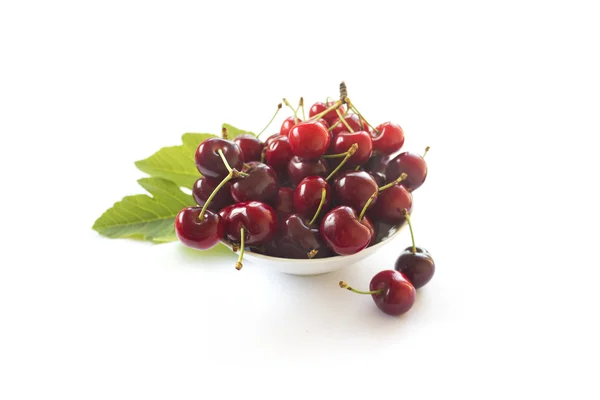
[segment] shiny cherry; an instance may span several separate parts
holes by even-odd
[[[254,161],[246,164],[244,171],[248,176],[241,179],[237,179],[231,186],[231,197],[237,202],[259,201],[270,204],[274,203],[278,193],[279,187],[276,173],[272,168],[265,164]]]
[[[310,159],[316,159],[323,155],[329,147],[330,141],[330,134],[324,126],[317,122],[302,122],[294,126],[290,131],[288,137],[293,154],[301,158]]]
[[[410,229],[412,244],[412,246],[406,248],[399,256],[395,264],[395,270],[402,272],[413,285],[417,289],[423,286],[429,282],[433,276],[435,271],[435,264],[431,255],[426,249],[415,246],[413,227],[412,226],[411,219],[406,209],[404,213]]]
[[[391,122],[385,122],[376,127],[374,132],[371,132],[374,150],[386,155],[392,154],[400,149],[404,143],[404,132],[400,126]]]
[[[378,192],[378,185],[371,175],[364,171],[347,171],[336,178],[332,186],[334,193],[334,198],[335,204],[348,206],[359,212],[360,212],[373,194]],[[376,197],[368,204],[371,209],[375,204],[377,199]]]
[[[310,176],[303,179],[296,188],[294,194],[294,211],[308,218],[312,218],[318,209],[322,196],[322,191],[324,188],[326,192],[325,201],[322,208],[322,213],[325,213],[330,208],[331,202],[331,191],[330,186],[325,179],[319,176]]]
[[[402,209],[406,209],[410,212],[412,209],[412,194],[399,184],[396,184],[379,193],[377,201],[377,207],[372,208],[369,213],[373,220],[385,222],[391,224],[398,225],[404,222],[406,220]]]
[[[323,240],[317,227],[312,227],[306,218],[298,214],[292,214],[283,221],[280,233],[281,237],[278,243],[279,248],[285,249],[286,258],[321,258],[333,255]]]
[[[309,117],[311,118],[323,112],[329,108],[333,103],[331,102],[325,103],[321,102],[317,102],[312,105],[309,111]],[[326,122],[330,127],[338,117],[338,116],[335,110],[331,110],[322,117]],[[342,105],[338,109],[342,115],[343,113],[344,115],[345,109]]]
[[[346,152],[353,144],[357,144],[358,148],[354,154],[350,158],[346,164],[346,167],[350,168],[354,166],[362,165],[368,161],[372,154],[373,146],[371,137],[367,131],[357,131],[353,133],[347,132],[343,132],[336,136],[334,140],[333,151],[336,154]]]
[[[293,186],[297,186],[305,177],[312,176],[319,176],[326,177],[328,172],[325,160],[321,158],[311,160],[307,159],[302,159],[296,156],[291,159],[288,165],[288,175]]]
[[[265,144],[259,139],[255,136],[250,134],[244,134],[236,136],[232,141],[237,144],[240,148],[242,152],[243,156],[243,160],[247,163],[253,161],[261,161],[261,157]]]
[[[271,141],[267,146],[265,152],[265,162],[277,172],[286,172],[289,162],[294,156],[290,144],[290,142],[287,136],[279,135],[271,140]]]
[[[219,184],[220,181],[205,176],[198,179],[195,183],[192,189],[192,194],[196,202],[200,206],[204,206],[207,200]],[[234,203],[234,201],[230,193],[230,189],[233,181],[229,181],[217,192],[209,204],[208,209],[217,212],[224,207]]]
[[[349,255],[357,253],[367,247],[371,242],[374,235],[373,226],[367,218],[363,218],[359,220],[359,215],[354,209],[347,206],[340,206],[333,209],[325,215],[321,223],[320,229],[321,235],[327,244],[336,254],[343,255]]]
[[[293,201],[294,193],[294,189],[285,187],[280,187],[279,189],[274,208],[277,215],[278,221],[282,221],[294,212]]]
[[[374,152],[370,159],[363,165],[363,169],[371,175],[375,180],[379,186],[383,186],[386,182],[386,169],[388,162],[393,158],[390,156]]]
[[[222,159],[218,151],[222,151],[231,168],[241,171],[244,161],[241,149],[236,143],[226,140],[218,138],[210,138],[203,141],[198,147],[195,154],[195,161],[197,169],[202,175],[219,180],[221,180],[227,176],[229,172]]]
[[[186,207],[179,212],[175,219],[175,231],[178,238],[183,244],[189,247],[202,250],[210,249],[216,245],[223,236],[224,229],[224,225],[219,215],[209,210],[205,210],[201,221],[199,218],[203,207]]]
[[[238,203],[231,208],[224,219],[224,229],[228,239],[234,243],[239,243],[241,238],[241,228],[244,228],[245,245],[252,246],[264,244],[272,238],[276,232],[277,228],[277,220],[275,212],[272,207],[267,204],[255,201]]]
[[[406,187],[409,191],[413,191],[420,187],[424,182],[427,176],[427,165],[423,157],[418,154],[408,152],[404,152],[393,158],[388,164],[386,170],[386,179],[390,181],[394,180],[403,173],[407,173],[407,178],[402,182],[402,186]],[[428,148],[426,150],[427,153]]]
[[[280,135],[288,136],[288,135],[290,131],[297,123],[302,122],[300,119],[296,120],[295,117],[291,116],[292,117],[287,117],[283,122],[280,129]]]
[[[353,131],[368,131],[368,126],[364,120],[363,120],[356,114],[348,113],[344,118],[344,119]],[[337,116],[330,125],[335,127],[331,130],[334,137],[335,137],[342,132],[348,132],[347,126],[342,122],[338,123],[340,120],[339,116]]]

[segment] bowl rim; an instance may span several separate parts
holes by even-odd
[[[374,250],[386,244],[400,233],[406,224],[404,223],[397,227],[395,232],[390,236],[373,246],[365,248],[359,252],[349,255],[336,255],[332,257],[312,259],[299,259],[275,257],[253,252],[248,249],[245,249],[244,256],[249,255],[253,257],[275,262],[279,261],[292,262],[306,264],[313,264],[325,262],[350,258],[358,255],[367,250]],[[234,250],[230,244],[221,242],[232,251]]]

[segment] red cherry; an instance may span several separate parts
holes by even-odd
[[[345,167],[349,168],[366,163],[372,155],[373,146],[371,137],[367,131],[358,131],[353,133],[347,132],[343,132],[334,138],[333,153],[345,153],[355,142],[358,146],[357,151],[353,154],[347,162]]]
[[[243,156],[243,160],[247,163],[253,161],[261,161],[261,157],[264,147],[264,143],[259,139],[253,135],[249,134],[244,134],[236,136],[232,141],[237,144],[240,148],[242,152]]]
[[[348,113],[344,118],[344,119],[353,131],[369,131],[368,126],[364,120],[363,120],[356,114]],[[330,125],[330,127],[333,126],[332,133],[334,138],[342,132],[346,132],[349,130],[343,122],[337,123],[341,120],[338,116]]]
[[[313,104],[309,111],[309,117],[311,118],[323,112],[330,107],[334,103],[330,102],[326,103],[321,102],[317,102]],[[333,122],[338,116],[335,110],[331,110],[322,117],[326,122],[330,127]],[[344,106],[340,106],[338,109],[342,115],[345,111]]]
[[[208,177],[202,177],[196,181],[192,190],[192,194],[196,202],[200,206],[204,206],[210,196],[219,184],[219,181]],[[228,205],[234,203],[234,201],[230,193],[232,182],[225,183],[225,184],[215,195],[208,207],[209,210],[216,212]]]
[[[292,185],[297,186],[305,177],[312,176],[318,176],[327,177],[327,164],[323,158],[313,159],[315,160],[301,159],[298,157],[293,157],[288,164],[288,176],[290,177]]]
[[[325,179],[319,176],[310,176],[303,179],[296,188],[294,194],[294,208],[296,212],[307,218],[312,218],[316,212],[321,202],[323,188],[326,192],[325,201],[322,208],[322,213],[326,212],[330,207],[331,199],[331,190],[329,185]]]
[[[300,158],[311,159],[316,159],[323,155],[328,148],[330,143],[330,134],[320,123],[310,122],[304,122],[296,125],[291,129],[288,136],[291,148],[294,154]]]
[[[415,302],[416,294],[416,290],[403,274],[394,270],[386,270],[380,272],[373,277],[370,283],[370,291],[372,291],[372,297],[378,308],[387,314],[395,316],[401,315],[409,311]]]
[[[373,177],[364,171],[348,171],[339,176],[334,182],[333,187],[335,204],[344,205],[351,207],[356,211],[360,212],[373,194],[378,192],[378,186]],[[376,197],[368,204],[370,209],[376,204]]]
[[[412,194],[399,184],[396,184],[378,193],[377,206],[370,210],[369,214],[375,221],[382,221],[391,224],[399,225],[405,221],[405,217],[403,213],[403,209],[407,209],[410,213],[412,209]]]
[[[203,207],[186,207],[179,212],[175,219],[175,231],[178,238],[183,244],[189,247],[202,250],[210,249],[216,245],[223,236],[224,226],[219,215],[209,210],[205,210],[202,220],[198,220]]]
[[[198,171],[204,176],[216,179],[221,180],[229,174],[228,170],[219,154],[219,150],[222,151],[231,168],[241,171],[244,161],[241,149],[237,144],[220,138],[210,138],[203,141],[198,147],[195,154],[195,160]]]
[[[274,203],[278,194],[279,188],[276,172],[268,165],[254,161],[247,164],[244,172],[249,175],[242,179],[236,180],[231,186],[231,196],[236,202],[259,201],[267,203]]]
[[[402,173],[406,173],[407,177],[401,184],[412,192],[421,186],[424,182],[427,176],[427,165],[423,157],[417,154],[408,152],[404,152],[392,159],[388,164],[386,170],[386,178],[388,181],[392,181],[398,178]]]
[[[294,212],[293,201],[294,193],[294,189],[285,187],[280,187],[278,193],[274,208],[277,214],[278,221],[282,221]]]
[[[228,239],[235,243],[239,243],[241,238],[241,229],[244,228],[245,236],[245,245],[252,246],[264,244],[271,239],[276,232],[277,228],[277,220],[275,212],[272,207],[264,203],[254,201],[235,204],[229,211],[224,220],[224,229]]]
[[[288,117],[284,120],[280,129],[280,135],[287,136],[292,128],[298,123],[302,122],[300,119],[296,120],[295,117],[291,116],[292,117]]]
[[[294,157],[294,153],[292,151],[288,137],[280,135],[272,139],[266,148],[265,155],[266,163],[274,169],[277,173],[287,171],[287,167],[290,160]]]
[[[321,223],[320,230],[322,236],[326,243],[336,254],[343,255],[349,255],[354,254],[362,250],[368,246],[373,238],[374,234],[372,224],[365,218],[359,221],[359,216],[355,210],[347,206],[341,206],[333,209],[324,217]]]
[[[404,133],[402,129],[399,125],[389,122],[385,122],[376,127],[375,131],[371,133],[374,150],[386,155],[389,155],[399,150],[404,145]]]

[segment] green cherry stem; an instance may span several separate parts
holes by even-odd
[[[229,174],[225,177],[213,191],[209,197],[206,201],[198,217],[198,221],[202,221],[204,219],[204,215],[209,205],[212,200],[216,195],[221,188],[230,180],[232,179],[235,173],[235,171],[234,170],[230,170]]]
[[[383,186],[379,187],[379,190],[380,192],[385,190],[397,184],[406,179],[407,175],[406,173],[402,173],[397,179]]]
[[[350,126],[343,115],[341,113],[339,110],[340,109],[337,109],[335,110],[339,118],[339,119],[345,126],[349,131],[349,132],[354,133],[354,131]]]
[[[346,289],[355,293],[362,294],[368,294],[366,295],[380,294],[384,292],[384,289],[381,289],[373,291],[360,291],[353,288],[349,286],[346,282],[340,280],[339,285],[342,289]]]
[[[235,265],[236,270],[240,270],[243,266],[242,261],[244,253],[245,247],[244,249],[245,243],[245,228],[242,226],[240,229],[240,253],[237,261]]]
[[[426,155],[430,149],[430,146],[427,146],[425,149],[424,153],[422,157],[423,158],[425,158]]]
[[[325,180],[327,181],[333,177],[342,167],[348,160],[356,151],[358,148],[358,144],[354,143],[345,154],[346,154],[345,157],[335,169],[329,174]]]
[[[222,129],[222,137],[224,140],[228,140],[228,132],[227,128],[223,126]]]
[[[277,109],[275,113],[271,119],[265,127],[257,134],[257,138],[269,127],[274,120],[278,114],[278,113],[282,107],[282,103],[279,103],[277,107]]]
[[[337,100],[334,104],[325,110],[318,114],[310,118],[310,120],[315,120],[317,121],[321,118],[328,113],[333,110],[337,110],[343,103],[343,101],[341,100]]]
[[[326,189],[324,188],[322,188],[322,194],[320,202],[318,207],[313,217],[309,223],[309,227],[312,226],[318,217],[321,211],[326,199]]]
[[[372,201],[377,197],[378,193],[378,191],[375,191],[367,201],[363,207],[363,209],[362,209],[358,219],[359,222],[362,221],[367,210]]]
[[[303,97],[300,97],[298,109],[302,108],[302,112],[303,120],[306,120],[305,114],[304,101]]]
[[[414,238],[414,234],[411,222],[410,216],[407,209],[403,209],[402,211],[404,215],[409,226],[410,234],[411,234],[412,246],[412,250],[415,255],[416,253],[416,247]]]
[[[218,152],[225,166],[229,172],[231,174],[235,177],[245,177],[250,176],[246,173],[237,171],[237,170],[232,169],[223,153],[222,149],[218,149]]]
[[[379,133],[380,133],[374,126],[369,123],[354,105],[349,98],[346,98],[346,105],[347,103],[349,109],[351,109],[358,115],[360,119],[366,123],[374,132]]]
[[[291,106],[291,104],[286,100],[288,99],[283,98],[283,103],[291,109],[294,115],[294,116],[295,123],[299,123],[298,122],[297,112],[295,108]]]

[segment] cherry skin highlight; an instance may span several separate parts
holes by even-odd
[[[207,209],[204,214],[201,222],[198,218],[203,207],[186,207],[179,212],[175,219],[175,231],[178,238],[183,244],[189,247],[201,250],[206,250],[215,246],[223,236],[224,230],[224,226],[219,215]]]

